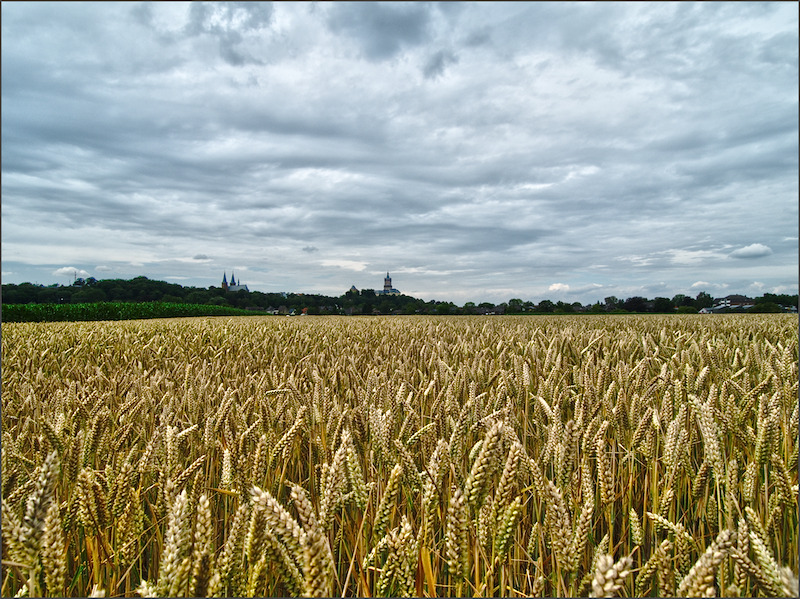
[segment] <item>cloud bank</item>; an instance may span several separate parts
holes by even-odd
[[[730,256],[734,258],[741,258],[746,259],[759,258],[771,255],[773,253],[770,247],[759,243],[754,243],[731,252]]]
[[[698,280],[717,290],[744,291],[758,281],[766,291],[798,292],[798,9],[795,3],[195,3],[2,3],[2,253],[4,282],[61,282],[55,272],[62,264],[101,277],[183,277],[184,285],[218,285],[223,273],[240,266],[251,290],[341,294],[351,286],[380,288],[388,270],[397,289],[427,299],[470,301],[540,300],[557,291],[564,300],[590,302],[609,296],[696,294]]]

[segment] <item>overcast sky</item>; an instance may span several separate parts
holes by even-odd
[[[421,298],[465,302],[549,299],[590,303],[607,297],[747,294],[798,293],[798,3],[255,3],[2,3],[2,282],[70,283],[74,274],[104,278],[146,277],[202,287],[220,284],[224,271],[261,292],[288,291],[340,295],[351,287],[381,289],[387,270],[399,291]]]

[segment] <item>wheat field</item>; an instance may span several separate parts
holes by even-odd
[[[796,596],[798,564],[798,319],[790,315],[669,316],[296,318],[244,317],[81,323],[4,324],[2,338],[2,596],[50,596]]]

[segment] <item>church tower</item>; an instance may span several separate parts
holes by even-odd
[[[227,281],[226,274],[223,275],[222,288],[226,291],[234,292],[243,291],[249,292],[248,286],[242,283],[240,278],[238,282],[235,278],[235,273],[232,271],[230,282]]]
[[[392,284],[391,279],[388,272],[384,280],[384,294],[389,294],[392,290]]]

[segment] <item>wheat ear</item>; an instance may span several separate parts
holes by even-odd
[[[683,579],[678,588],[678,594],[682,596],[714,596],[716,592],[713,586],[716,571],[721,562],[729,553],[735,542],[735,533],[730,530],[722,530],[714,541],[692,567],[689,572]]]
[[[625,578],[629,575],[632,562],[631,556],[624,557],[615,563],[611,554],[604,554],[599,556],[595,570],[594,578],[592,582],[592,597],[613,597],[622,586]]]

